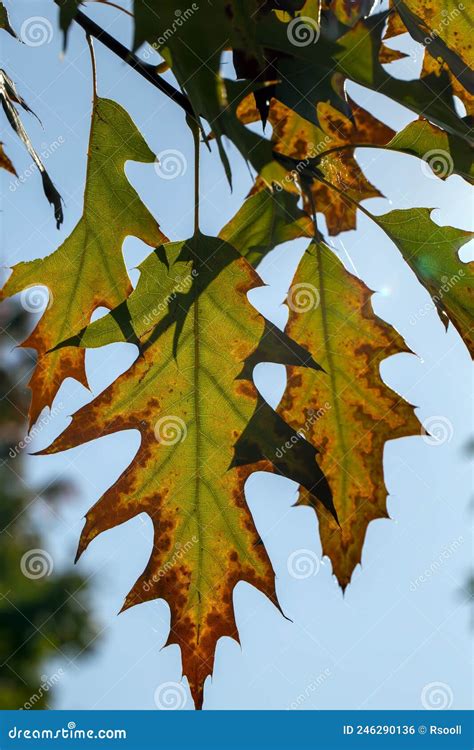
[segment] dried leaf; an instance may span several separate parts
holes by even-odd
[[[63,221],[62,199],[59,193],[54,186],[24,127],[14,103],[18,103],[25,111],[33,113],[29,107],[16,90],[15,84],[9,77],[4,70],[0,70],[0,100],[5,114],[11,126],[23,143],[38,169],[42,180],[44,193],[49,202],[54,208],[54,212],[58,230]]]
[[[5,152],[3,147],[3,143],[0,141],[0,167],[13,174],[17,177],[17,173],[11,161]]]
[[[4,30],[16,39],[18,39],[17,35],[10,23],[7,9],[5,7],[3,2],[0,2],[0,29]]]

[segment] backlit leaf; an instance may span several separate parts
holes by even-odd
[[[435,175],[446,180],[451,174],[456,173],[472,183],[474,176],[473,152],[464,141],[446,133],[441,129],[425,120],[420,119],[409,124],[402,130],[386,145],[387,149],[398,151],[416,156],[423,160]]]
[[[435,59],[441,57],[461,83],[473,94],[474,90],[474,74],[472,70],[474,59],[472,52],[472,21],[467,8],[456,0],[395,0],[395,5],[402,20],[409,32],[415,40],[425,45],[426,49]]]
[[[238,250],[253,266],[257,265],[264,256],[277,245],[299,237],[312,237],[314,232],[313,223],[307,214],[297,207],[297,196],[291,195],[282,189],[272,192],[265,189],[258,192],[247,199],[234,217],[220,231],[219,236]]]
[[[183,11],[176,7],[174,0],[163,0],[159,3],[146,0],[134,0],[133,6],[135,22],[134,49],[146,41],[158,51],[169,65],[179,84],[188,95],[195,113],[207,119],[217,138],[221,158],[230,181],[230,168],[221,140],[224,133],[221,127],[221,114],[226,104],[222,99],[222,80],[220,74],[221,55],[229,47],[243,50],[246,56],[258,65],[260,53],[255,41],[255,18],[258,8],[257,0],[216,0],[211,4],[192,4]]]
[[[448,76],[452,87],[453,94],[458,97],[463,104],[466,110],[466,115],[470,116],[474,116],[474,97],[473,93],[468,91],[454,75],[449,70],[441,58],[434,58],[425,50],[421,75],[422,78],[429,76]]]
[[[459,259],[459,249],[473,237],[472,233],[447,226],[440,226],[431,219],[431,210],[423,207],[403,210],[396,210],[384,215],[373,217],[397,246],[403,257],[430,294],[441,320],[445,326],[451,321],[465,342],[472,356],[474,357],[474,327],[473,323],[474,303],[474,262],[466,263]]]
[[[366,16],[371,11],[373,4],[373,0],[327,0],[324,4],[335,16],[341,23],[347,26],[352,26],[362,17]]]
[[[87,324],[93,311],[99,306],[114,307],[127,296],[131,288],[122,253],[122,245],[126,236],[133,235],[152,246],[162,243],[164,236],[124,174],[125,161],[153,162],[154,156],[126,112],[115,102],[105,99],[96,99],[94,106],[89,147],[90,156],[87,171],[83,215],[73,232],[57,250],[45,258],[16,264],[2,292],[2,299],[20,292],[26,309],[44,313],[38,325],[22,346],[38,351],[38,362],[30,383],[32,394],[30,416],[32,423],[36,420],[44,406],[50,406],[64,378],[73,376],[85,385],[84,353],[78,349],[46,353],[59,342]],[[37,296],[32,288],[40,285],[46,287],[44,294]]]
[[[288,367],[288,386],[278,410],[282,418],[320,450],[318,461],[329,483],[340,525],[318,504],[316,508],[324,554],[330,557],[335,575],[343,588],[349,583],[353,569],[360,562],[362,548],[368,524],[374,519],[387,517],[386,492],[383,475],[383,454],[385,441],[420,432],[420,428],[411,407],[382,382],[379,371],[381,360],[406,349],[398,333],[374,314],[370,300],[371,292],[363,283],[349,273],[331,250],[324,244],[312,243],[304,255],[289,291],[288,304],[290,309],[287,330],[288,335],[315,355],[324,372],[295,367]],[[299,503],[308,503],[307,493],[303,492]]]
[[[248,290],[262,283],[249,264],[222,240],[198,235],[184,243],[171,243],[150,255],[140,266],[141,278],[130,299],[117,310],[90,325],[81,335],[81,345],[99,345],[112,340],[138,340],[142,352],[133,365],[101,394],[75,414],[71,424],[46,452],[65,450],[97,437],[128,429],[137,429],[141,435],[141,447],[130,465],[87,515],[78,554],[99,534],[145,511],[153,521],[155,533],[153,549],[145,570],[126,597],[124,608],[159,597],[165,598],[171,608],[171,631],[168,642],[181,646],[183,664],[197,707],[202,704],[203,682],[212,669],[216,642],[222,635],[237,637],[231,594],[239,579],[254,584],[276,604],[273,571],[244,499],[244,482],[252,469],[284,470],[286,461],[279,463],[270,436],[275,440],[290,439],[295,433],[263,404],[244,369],[246,361],[255,353],[265,332],[265,322],[245,298]],[[309,489],[318,484],[318,495],[328,490],[315,459],[315,450],[306,442],[301,476]],[[268,443],[256,446],[254,436],[263,431]]]
[[[354,156],[354,148],[358,145],[384,145],[395,135],[391,129],[349,98],[352,120],[327,103],[321,102],[317,106],[319,127],[308,121],[275,99],[271,100],[268,120],[273,127],[273,140],[275,151],[290,157],[304,167],[305,161],[318,157],[318,168],[328,181],[357,201],[380,196],[380,192],[365,177]],[[311,185],[312,198],[317,211],[325,215],[329,233],[333,235],[343,231],[354,229],[356,225],[356,208],[338,192],[319,182],[313,181]],[[238,108],[238,114],[244,122],[251,122],[259,117],[249,96]],[[295,182],[300,173],[298,165],[292,182],[287,175],[277,186],[286,190],[296,190]],[[303,193],[305,209],[312,215],[312,204],[308,197],[308,192]]]
[[[313,66],[314,80],[318,81],[328,74],[333,75],[335,70],[344,77],[370,89],[379,92],[452,133],[472,144],[472,135],[468,124],[459,118],[455,110],[450,89],[449,78],[436,76],[406,81],[395,78],[385,71],[379,60],[379,54],[386,16],[384,12],[360,21],[351,29],[337,40],[337,50],[326,49],[326,39],[320,38],[317,44],[304,46],[291,45],[287,37],[285,24],[267,23],[260,23],[259,38],[262,44],[274,50],[295,56]]]

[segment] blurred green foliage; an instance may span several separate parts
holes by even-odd
[[[14,348],[25,336],[26,313],[18,305],[8,302],[0,309],[0,665],[0,709],[37,708],[51,708],[53,694],[67,670],[73,668],[71,661],[86,652],[98,632],[88,614],[88,584],[81,576],[69,569],[48,569],[48,561],[53,562],[45,540],[34,519],[35,503],[53,504],[71,488],[66,481],[52,481],[43,491],[30,487],[25,479],[24,452],[17,447],[27,434],[27,414],[29,395],[26,385],[33,363],[30,353]],[[38,572],[30,551],[37,550],[44,556],[46,574],[36,579],[22,573],[22,558],[30,553],[31,570],[35,576]],[[61,665],[55,671],[51,666],[54,662]]]

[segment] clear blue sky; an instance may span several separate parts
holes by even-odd
[[[419,315],[429,299],[390,241],[362,215],[357,229],[332,242],[341,259],[374,290],[373,309],[401,333],[415,355],[400,354],[382,364],[384,380],[416,406],[420,421],[439,416],[450,424],[450,440],[433,446],[416,437],[389,442],[384,453],[390,519],[370,524],[361,564],[343,598],[325,558],[316,576],[299,580],[289,577],[287,559],[295,550],[306,549],[321,557],[315,514],[308,508],[291,508],[297,488],[288,480],[260,473],[249,480],[247,498],[276,570],[278,598],[289,622],[253,587],[240,583],[233,594],[242,647],[228,638],[219,642],[213,680],[207,683],[205,708],[222,708],[422,708],[421,693],[426,684],[443,682],[453,708],[469,708],[471,699],[469,608],[462,588],[469,573],[472,471],[463,449],[472,430],[472,365],[466,349],[452,326],[446,333],[434,311]],[[36,174],[12,192],[10,176],[2,171],[2,263],[9,265],[51,253],[70,232],[81,215],[91,97],[90,60],[82,31],[73,28],[66,57],[60,60],[61,43],[53,0],[7,1],[15,28],[34,15],[51,20],[52,40],[38,47],[25,46],[2,34],[4,66],[44,126],[24,115],[34,144],[44,149],[57,140],[61,144],[48,159],[47,168],[65,199],[65,223],[58,233]],[[93,655],[70,664],[60,653],[45,671],[65,670],[56,693],[56,708],[155,708],[154,692],[162,683],[181,680],[180,652],[176,646],[163,649],[169,626],[169,610],[163,600],[138,606],[117,617],[123,598],[147,562],[152,543],[151,522],[143,515],[95,540],[81,560],[79,569],[92,580],[95,614],[104,632]],[[96,43],[100,95],[115,99],[126,107],[153,150],[178,149],[191,165],[186,176],[168,181],[159,178],[151,165],[127,165],[129,178],[172,240],[192,234],[192,144],[179,109]],[[39,498],[34,511],[58,568],[73,557],[85,513],[131,460],[139,445],[138,433],[128,432],[107,437],[60,455],[27,459],[30,483],[56,476],[74,477],[79,489],[78,497],[53,511]],[[445,182],[425,174],[415,158],[365,150],[357,154],[369,178],[388,198],[370,201],[375,213],[414,205],[438,207],[434,220],[468,229],[472,206],[467,185],[454,175]],[[234,175],[234,193],[230,194],[218,157],[203,152],[202,187],[202,230],[215,234],[237,209],[252,182],[247,169],[230,146]],[[268,286],[252,294],[252,301],[271,319],[284,325],[287,309],[281,304],[305,243],[300,241],[282,246],[267,257],[260,270]],[[98,393],[133,361],[135,349],[125,343],[87,353],[88,376],[93,394]],[[56,399],[63,407],[37,440],[37,449],[45,446],[68,424],[70,414],[92,397],[80,384],[68,379]],[[355,99],[397,129],[413,119],[411,114],[382,97],[355,86],[350,90]],[[86,10],[129,46],[132,32],[127,18],[110,8],[92,8]],[[284,388],[284,374],[279,366],[260,366],[255,378],[263,393],[275,404]],[[20,174],[31,162],[14,135],[4,132],[5,147]],[[128,238],[123,250],[134,283],[138,273],[132,270],[148,251],[140,242]],[[417,44],[409,43],[412,59],[396,63],[390,70],[401,77],[410,77],[421,61]]]

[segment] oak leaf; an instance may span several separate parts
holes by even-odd
[[[360,562],[366,530],[372,520],[387,517],[383,462],[384,447],[387,440],[420,433],[420,427],[411,407],[382,382],[379,370],[381,361],[387,357],[407,350],[397,332],[374,314],[370,301],[371,291],[348,271],[325,243],[312,243],[304,255],[288,293],[289,319],[286,331],[291,338],[317,356],[322,372],[293,366],[288,368],[288,385],[278,410],[282,418],[319,450],[318,461],[331,489],[339,523],[320,504],[316,505],[323,551],[331,560],[334,573],[343,589],[349,584],[354,567]],[[299,502],[315,504],[304,490]]]
[[[315,448],[302,440],[288,458],[276,456],[278,446],[296,435],[261,399],[250,379],[254,364],[265,355],[256,356],[266,335],[271,338],[272,357],[279,348],[286,363],[302,353],[300,348],[281,348],[286,344],[247,301],[246,292],[262,283],[247,261],[223,240],[197,235],[187,242],[171,243],[156,250],[140,266],[141,277],[133,294],[119,308],[91,324],[73,340],[63,342],[64,352],[74,343],[84,346],[98,346],[115,341],[135,341],[141,353],[129,370],[74,415],[72,423],[46,452],[55,453],[121,430],[136,429],[141,433],[141,447],[129,467],[88,513],[78,549],[79,556],[97,535],[145,511],[152,519],[155,532],[153,548],[145,570],[125,599],[124,609],[163,596],[171,608],[171,630],[168,642],[181,646],[183,666],[198,708],[202,705],[204,680],[212,670],[216,641],[223,635],[238,637],[233,611],[232,590],[240,579],[260,588],[276,605],[274,573],[245,501],[244,486],[248,474],[257,469],[276,471],[304,484],[334,513],[328,486],[317,464]]]
[[[32,393],[30,419],[33,424],[45,406],[50,406],[63,380],[72,376],[87,386],[84,362],[84,352],[79,349],[49,351],[60,341],[87,324],[93,311],[100,306],[113,308],[129,295],[131,287],[122,254],[123,240],[132,234],[152,246],[160,244],[165,238],[158,225],[126,178],[124,168],[126,161],[153,162],[155,158],[129,116],[121,106],[111,100],[97,98],[93,108],[83,214],[72,233],[56,251],[44,258],[17,264],[2,291],[1,299],[21,292],[24,305],[29,311],[38,311],[37,304],[42,299],[45,309],[41,320],[22,346],[35,349],[38,354],[37,365],[30,382]],[[33,289],[43,285],[47,291],[39,296]]]

